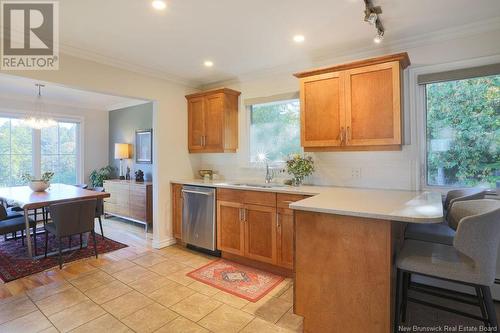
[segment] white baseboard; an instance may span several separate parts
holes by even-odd
[[[175,238],[171,237],[166,239],[160,240],[153,240],[152,244],[153,248],[158,249],[159,249],[176,244],[177,242]]]

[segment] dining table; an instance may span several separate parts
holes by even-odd
[[[29,258],[34,259],[30,234],[29,218],[28,213],[31,210],[47,207],[53,204],[88,199],[110,198],[110,194],[105,192],[100,192],[84,189],[80,187],[64,184],[56,183],[51,185],[47,190],[40,192],[36,192],[32,190],[27,186],[0,187],[0,201],[13,205],[21,207],[24,212],[24,216],[26,232],[26,238]]]

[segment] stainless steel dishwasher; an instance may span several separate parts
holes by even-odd
[[[215,217],[216,212],[215,201],[215,188],[196,186],[190,186],[186,185],[182,187],[183,201],[182,239],[185,243],[196,249],[208,251],[212,254],[218,254],[216,247],[216,221]]]

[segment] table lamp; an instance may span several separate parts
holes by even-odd
[[[121,180],[125,179],[124,175],[123,174],[123,170],[122,163],[123,159],[128,159],[130,158],[129,149],[129,144],[123,143],[115,143],[115,151],[114,155],[115,159],[119,159],[120,161],[120,166],[119,177]]]

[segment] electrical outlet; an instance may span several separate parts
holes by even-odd
[[[361,168],[352,168],[351,171],[351,178],[354,179],[359,179],[363,178],[361,176]]]

